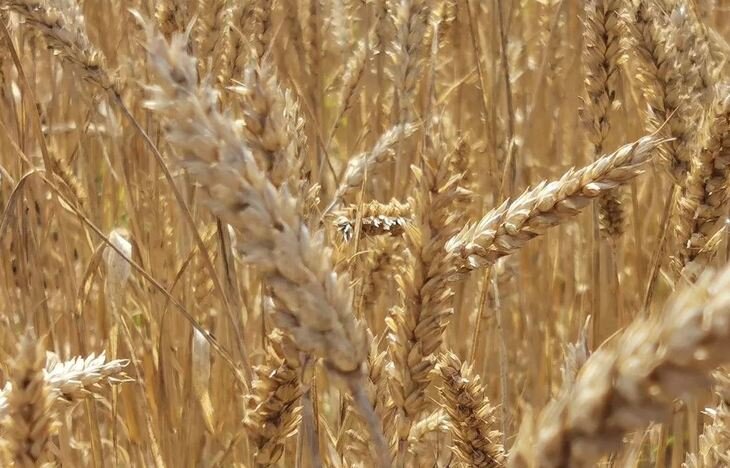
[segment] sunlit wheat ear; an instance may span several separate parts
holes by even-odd
[[[610,129],[610,114],[618,104],[619,64],[622,54],[620,37],[622,33],[619,20],[620,0],[590,0],[585,2],[584,37],[583,64],[585,77],[584,81],[587,98],[580,112],[587,130],[588,139],[591,144],[594,158],[603,154]],[[615,239],[622,234],[624,219],[620,190],[618,188],[599,196],[599,216],[601,232],[610,238]]]
[[[535,187],[526,191],[514,200],[505,201],[501,206],[488,212],[478,223],[468,226],[448,241],[446,248],[452,255],[451,259],[461,270],[471,270],[492,265],[497,259],[516,252],[528,241],[542,234],[548,229],[571,219],[595,197],[628,181],[640,174],[644,165],[650,158],[653,151],[664,141],[648,135],[633,143],[623,146],[614,152],[579,170],[570,169],[558,181],[542,182]]]
[[[2,442],[16,467],[35,467],[51,460],[48,450],[48,442],[56,426],[53,404],[54,400],[49,382],[44,376],[43,362],[44,358],[42,350],[33,333],[27,332],[21,339],[17,354],[10,366],[9,377],[10,388],[7,394],[4,415],[2,419]]]
[[[43,374],[46,380],[54,402],[75,401],[95,394],[102,390],[106,385],[122,383],[131,381],[124,371],[130,361],[122,359],[107,361],[104,352],[97,356],[93,354],[85,358],[81,357],[73,358],[67,361],[60,361],[55,353],[47,353],[45,358],[46,362]],[[8,412],[8,395],[13,387],[9,381],[0,392],[0,417]]]
[[[730,315],[730,266],[715,274],[707,271],[694,286],[688,287],[668,302],[662,314],[650,319],[637,319],[621,335],[598,350],[586,361],[571,390],[543,410],[535,432],[536,444],[529,446],[517,444],[523,449],[510,454],[514,467],[526,461],[529,467],[590,467],[602,456],[619,448],[624,435],[631,431],[645,428],[651,422],[664,422],[670,416],[674,399],[693,396],[707,387],[712,370],[729,361]]]
[[[705,143],[693,159],[687,179],[677,203],[675,229],[676,245],[679,250],[673,265],[679,275],[686,266],[685,276],[692,279],[705,267],[716,251],[716,246],[710,245],[710,240],[717,231],[724,228],[723,223],[717,223],[724,213],[728,197],[727,188],[728,184],[727,180],[730,167],[730,87],[722,86],[717,89],[718,99],[709,116],[708,133]]]
[[[675,140],[661,148],[660,154],[675,182],[682,182],[690,168],[690,163],[696,144],[694,128],[701,115],[703,102],[707,99],[707,92],[713,84],[706,71],[709,54],[706,43],[702,41],[689,17],[690,9],[683,4],[672,5],[656,0],[635,0],[626,4],[622,10],[621,21],[628,33],[624,38],[627,43],[625,47],[632,52],[638,71],[638,78],[647,106],[647,130],[654,132],[661,128],[663,134]]]

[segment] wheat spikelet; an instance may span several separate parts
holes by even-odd
[[[591,467],[602,455],[618,448],[626,432],[645,427],[651,422],[664,422],[671,412],[672,400],[693,395],[705,387],[713,369],[728,360],[728,338],[730,334],[730,267],[716,273],[703,275],[694,286],[685,290],[668,303],[660,317],[638,319],[618,338],[597,351],[586,361],[572,389],[542,412],[536,434],[537,442],[530,454],[520,450],[510,454],[512,466],[549,467]]]
[[[455,354],[447,352],[441,356],[438,368],[443,384],[440,390],[442,405],[449,416],[449,425],[454,442],[454,452],[461,462],[469,466],[482,467],[500,467],[505,465],[505,455],[503,446],[497,441],[501,439],[501,433],[495,429],[494,413],[495,409],[489,402],[478,376],[474,375],[470,366],[461,362]]]
[[[529,240],[540,235],[546,230],[576,215],[590,200],[640,174],[642,166],[648,161],[653,151],[662,141],[654,137],[648,136],[624,146],[614,152],[579,170],[570,170],[557,181],[543,182],[525,192],[513,201],[507,201],[497,208],[490,211],[477,223],[466,227],[448,241],[447,248],[453,255],[460,269],[470,270],[491,265],[499,258],[517,251]]]
[[[48,461],[47,445],[54,428],[53,398],[48,381],[43,375],[43,354],[39,344],[35,340],[32,333],[28,332],[22,337],[17,356],[10,366],[9,379],[11,386],[7,394],[6,410],[2,423],[4,443],[16,467],[36,467]]]
[[[587,99],[581,113],[588,132],[588,138],[593,148],[593,157],[599,157],[603,152],[610,129],[609,112],[618,105],[618,97],[619,63],[622,52],[620,46],[621,33],[619,20],[620,2],[616,0],[588,0],[585,5],[583,62],[585,71],[585,84]],[[619,188],[607,192],[598,198],[600,230],[607,237],[615,239],[622,234],[624,219]]]
[[[256,377],[252,386],[252,393],[246,399],[246,414],[243,424],[247,429],[249,439],[254,448],[254,461],[259,466],[274,466],[283,453],[285,440],[296,433],[302,407],[298,403],[302,390],[299,380],[297,355],[286,348],[292,346],[276,333],[270,335],[270,343],[267,350],[265,363],[255,368]]]

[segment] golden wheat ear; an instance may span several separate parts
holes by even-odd
[[[441,356],[437,369],[442,382],[440,390],[442,405],[449,417],[448,422],[454,442],[454,452],[461,462],[469,466],[495,468],[504,466],[506,461],[504,448],[501,441],[502,433],[496,428],[495,407],[491,406],[478,376],[474,374],[470,366],[463,362],[453,353],[447,352]]]

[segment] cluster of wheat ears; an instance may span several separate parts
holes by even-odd
[[[730,3],[722,0],[0,0],[0,467],[351,467],[729,467],[730,461],[730,232],[728,225],[730,154]]]

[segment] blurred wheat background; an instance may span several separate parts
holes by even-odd
[[[727,220],[730,161],[730,2],[723,0],[0,0],[0,466],[127,467],[457,467],[730,467],[730,361],[730,276]]]

